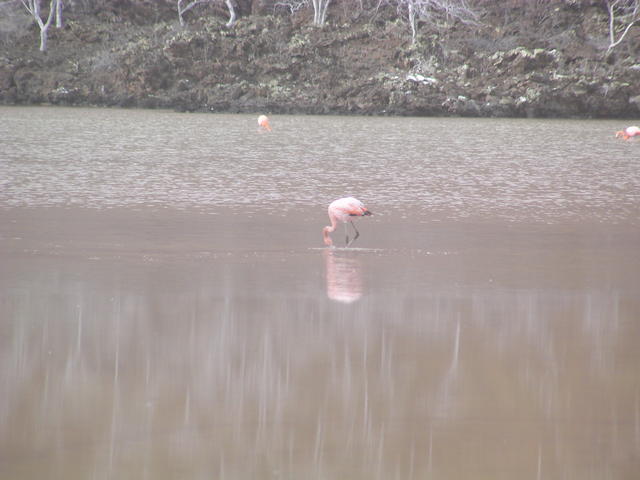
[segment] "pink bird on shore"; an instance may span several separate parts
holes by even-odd
[[[335,200],[328,206],[328,214],[332,225],[323,228],[323,237],[325,245],[332,246],[333,244],[330,234],[335,231],[338,222],[345,223],[346,247],[350,246],[360,235],[353,222],[353,217],[368,216],[372,214],[364,205],[361,201],[353,197],[346,197]],[[355,235],[350,242],[346,223],[350,223],[354,230]]]
[[[615,133],[616,138],[622,137],[624,140],[628,140],[633,137],[636,136],[640,136],[640,127],[636,126],[630,126],[622,130]]]

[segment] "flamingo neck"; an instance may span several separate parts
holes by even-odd
[[[329,234],[336,230],[336,219],[332,216],[330,216],[331,224],[330,226],[327,226],[323,228],[323,238],[325,245],[330,246],[332,246],[333,243],[331,238]]]
[[[329,226],[327,226],[323,228],[323,238],[325,245],[330,246],[332,246],[333,243],[331,237],[330,238],[330,233],[334,231],[336,229]]]

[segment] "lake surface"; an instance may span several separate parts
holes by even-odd
[[[640,142],[613,138],[625,122],[589,121],[273,116],[271,133],[258,131],[255,115],[182,114],[159,111],[0,107],[0,479],[164,479],[185,478],[252,479],[514,479],[636,479],[640,462]],[[346,194],[361,198],[375,215],[357,221],[361,238],[345,249],[342,226],[332,235],[338,248],[324,248],[321,235],[329,202]]]

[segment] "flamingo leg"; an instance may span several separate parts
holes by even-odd
[[[350,243],[348,240],[348,235],[347,238],[347,247],[351,245],[359,236],[360,235],[359,232],[352,221],[349,221],[355,232],[355,235],[351,241]],[[345,224],[345,229],[346,227],[346,222]]]

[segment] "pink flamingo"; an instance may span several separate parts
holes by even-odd
[[[615,133],[616,138],[622,137],[624,140],[628,140],[633,137],[636,136],[640,136],[640,127],[636,126],[630,126],[622,130]]]
[[[270,123],[269,122],[269,118],[265,115],[260,115],[258,118],[258,123],[259,127],[263,128],[268,131],[271,131]]]
[[[329,234],[335,231],[338,221],[345,223],[346,247],[350,246],[360,235],[354,224],[351,217],[367,216],[372,214],[364,205],[361,201],[353,197],[346,197],[335,200],[328,206],[328,214],[332,225],[323,228],[323,237],[325,245],[332,247],[333,243]],[[347,227],[347,222],[351,224],[356,234],[350,242]]]

